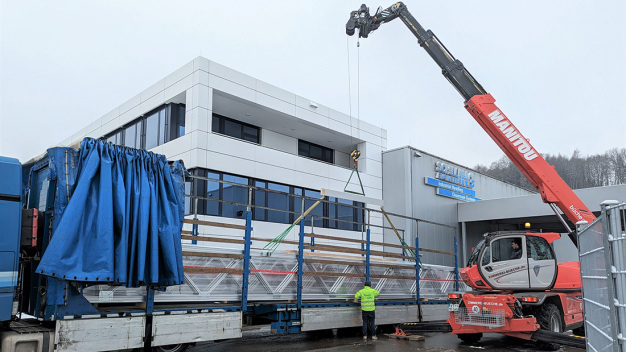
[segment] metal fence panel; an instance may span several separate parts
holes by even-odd
[[[585,329],[587,348],[591,351],[605,351],[626,352],[626,257],[626,235],[624,231],[626,219],[626,204],[613,201],[603,203],[602,213],[598,219],[578,233],[578,242],[585,316]]]

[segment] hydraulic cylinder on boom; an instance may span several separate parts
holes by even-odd
[[[346,33],[351,36],[358,30],[359,37],[366,38],[383,24],[399,17],[417,39],[420,46],[424,48],[441,69],[444,76],[455,88],[464,99],[466,109],[523,174],[540,193],[543,201],[549,204],[566,229],[572,242],[577,245],[577,240],[573,230],[561,215],[559,209],[574,225],[582,220],[590,223],[596,218],[593,214],[547,162],[515,126],[495,104],[495,100],[469,72],[460,61],[451,54],[431,30],[425,30],[411,14],[402,2],[398,2],[385,9],[379,8],[375,14],[371,16],[366,5],[362,5],[360,9],[352,12],[346,26]]]

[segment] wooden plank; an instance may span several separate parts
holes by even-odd
[[[207,221],[199,220],[188,219],[184,219],[184,223],[201,225],[219,227],[235,229],[245,230],[245,226],[243,225],[230,224]]]
[[[300,242],[296,241],[283,240],[279,242],[282,244],[290,244],[299,245],[299,243]],[[273,240],[271,239],[265,239],[253,237],[253,238],[250,239],[254,241],[259,241],[270,242]]]
[[[421,253],[422,252],[426,252],[442,254],[450,255],[454,256],[455,254],[456,253],[443,251],[428,249],[420,248]]]
[[[364,240],[352,239],[326,235],[314,234],[307,234],[309,233],[305,234],[307,237],[311,237],[325,239],[341,241],[359,243],[366,243],[366,241]]]
[[[183,251],[182,254],[184,256],[208,257],[223,258],[230,258],[241,259],[243,258],[243,254],[239,254],[217,253],[209,253],[197,252]]]
[[[244,244],[246,242],[243,240],[217,237],[201,236],[191,236],[183,235],[182,234],[181,239],[192,240],[210,242],[232,243],[240,244]]]

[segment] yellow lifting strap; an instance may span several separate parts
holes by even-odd
[[[354,162],[353,166],[352,171],[344,188],[344,192],[356,194],[365,196],[364,188],[358,171],[358,159],[360,156],[360,152],[356,149],[352,151],[350,155]],[[347,189],[350,183],[350,181],[355,173],[356,173],[361,191],[360,193],[358,192],[352,191]]]
[[[397,230],[391,221],[387,213],[383,208],[381,205],[380,209],[383,214],[392,228],[394,232],[398,238],[402,246],[409,247],[410,247],[399,234]],[[403,251],[407,251],[411,256],[415,257],[416,253],[410,248],[403,249]],[[421,260],[420,259],[418,262],[420,269],[422,266]]]

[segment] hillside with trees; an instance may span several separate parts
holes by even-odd
[[[560,154],[556,155],[547,154],[543,155],[547,162],[555,167],[558,173],[569,186],[573,189],[577,189],[622,184],[626,184],[626,148],[613,148],[602,154],[592,155],[582,157],[580,150],[575,150],[571,157],[568,157]],[[518,186],[526,189],[536,191],[530,183],[507,157],[504,156],[489,166],[479,165],[475,166],[475,170],[495,178]]]

